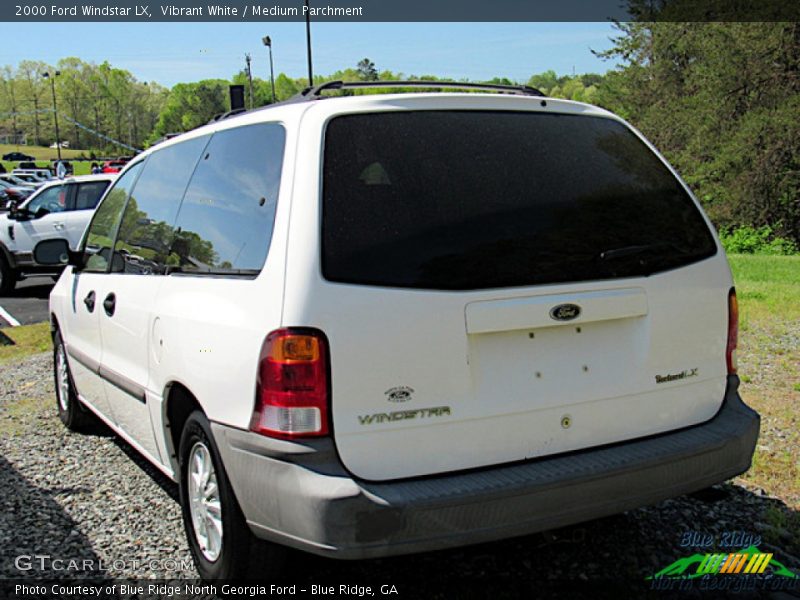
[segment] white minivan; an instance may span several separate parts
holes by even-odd
[[[189,544],[200,574],[210,579],[244,576],[257,550],[270,556],[257,562],[256,575],[274,575],[285,545],[340,559],[386,556],[518,536],[615,513],[711,486],[748,470],[758,434],[760,417],[740,400],[736,373],[737,307],[729,267],[713,228],[687,187],[653,146],[621,119],[595,106],[546,98],[529,88],[489,87],[481,93],[405,93],[332,97],[327,91],[357,86],[338,82],[307,91],[296,100],[222,119],[157,145],[131,161],[101,202],[78,251],[59,241],[41,242],[36,250],[37,262],[68,265],[50,296],[58,411],[66,427],[79,428],[95,414],[178,484]]]

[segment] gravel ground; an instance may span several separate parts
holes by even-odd
[[[16,578],[24,576],[77,578],[97,573],[34,568],[25,574],[14,567],[16,556],[36,554],[55,558],[103,560],[109,577],[146,578],[195,578],[184,536],[175,486],[143,460],[104,426],[89,434],[72,434],[60,425],[55,408],[50,354],[42,354],[0,368],[0,489],[7,490],[0,498],[0,578]],[[455,550],[389,559],[354,562],[331,561],[298,553],[292,554],[293,578],[313,573],[312,582],[338,581],[349,582],[403,583],[426,597],[483,597],[487,585],[497,597],[517,597],[535,592],[553,596],[580,585],[586,597],[610,597],[609,585],[618,585],[615,597],[632,597],[646,593],[646,576],[695,551],[680,546],[685,531],[697,531],[719,537],[723,532],[740,531],[748,535],[762,535],[771,542],[759,544],[762,551],[773,552],[789,569],[800,570],[800,560],[791,555],[798,543],[788,533],[765,524],[764,515],[772,509],[788,510],[782,501],[738,479],[698,496],[668,500],[658,505],[548,533]],[[764,592],[759,596],[774,599],[800,598],[800,585],[792,591]],[[680,592],[680,597],[716,598],[725,596],[717,591]],[[652,597],[669,597],[661,591]]]

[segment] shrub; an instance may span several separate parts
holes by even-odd
[[[743,226],[734,229],[730,228],[723,228],[719,234],[723,246],[728,253],[774,255],[789,255],[798,253],[798,248],[792,240],[775,235],[772,227],[766,225],[761,227]]]

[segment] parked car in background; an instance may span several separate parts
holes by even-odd
[[[20,203],[11,211],[0,216],[0,294],[7,293],[14,288],[18,280],[32,274],[58,274],[61,269],[35,264],[32,253],[34,247],[39,241],[52,238],[66,238],[73,247],[77,247],[85,229],[101,197],[116,175],[105,175],[83,176],[49,182]]]
[[[38,243],[35,260],[52,266],[69,265],[50,295],[58,417],[77,430],[95,414],[177,484],[193,564],[205,580],[246,576],[279,577],[284,545],[335,558],[366,558],[436,549],[533,533],[640,507],[718,484],[749,469],[759,430],[759,416],[740,400],[736,371],[737,303],[726,255],[699,203],[665,159],[623,119],[592,105],[542,97],[536,90],[502,87],[503,93],[365,95],[324,99],[320,89],[295,100],[223,119],[154,146],[131,161],[99,206],[80,246],[57,238]]]
[[[45,182],[38,177],[32,174],[28,173],[24,171],[15,170],[10,173],[6,174],[24,182],[37,188],[42,186]]]
[[[12,171],[12,174],[17,175],[30,175],[38,181],[43,182],[53,179],[53,175],[48,169],[34,168],[26,169],[28,168],[17,168]]]
[[[33,185],[30,181],[23,179],[19,174],[15,175],[11,173],[0,173],[0,180],[2,180],[13,185]]]
[[[0,175],[0,210],[8,210],[12,207],[19,204],[34,192],[36,188],[29,185],[16,185],[4,179]]]
[[[10,209],[13,203],[9,196],[7,192],[8,188],[13,187],[9,184],[0,180],[0,211],[5,211]]]
[[[15,151],[14,152],[10,152],[3,155],[1,159],[8,161],[33,161],[34,157],[21,152]]]
[[[127,163],[126,161],[118,160],[108,160],[103,163],[102,170],[103,173],[118,173]]]
[[[37,165],[35,161],[21,161],[16,168],[20,169],[35,170],[40,169],[49,170],[44,168]]]

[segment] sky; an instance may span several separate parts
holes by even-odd
[[[559,75],[592,72],[603,73],[614,67],[614,63],[598,59],[590,51],[607,49],[615,32],[610,23],[593,22],[589,23],[312,23],[312,49],[315,74],[323,75],[355,65],[365,57],[371,59],[379,70],[389,70],[407,75],[435,75],[443,78],[482,80],[497,76],[523,82],[533,74],[552,69]],[[0,39],[23,41],[4,44],[0,64],[16,65],[22,59],[40,60],[53,64],[63,57],[74,56],[86,61],[98,63],[108,60],[113,66],[128,69],[139,81],[154,81],[166,86],[209,78],[229,78],[244,67],[244,53],[251,53],[253,75],[266,79],[269,75],[268,54],[260,39],[266,34],[272,37],[276,76],[281,71],[294,78],[307,75],[304,22],[280,23],[0,23]]]

